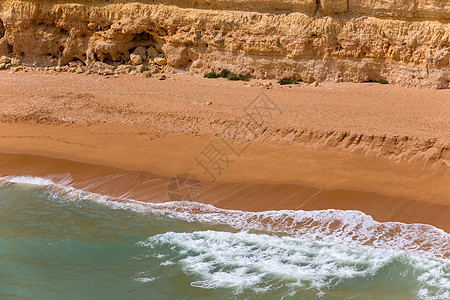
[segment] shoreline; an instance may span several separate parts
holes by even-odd
[[[277,210],[303,210],[307,211],[331,209],[360,211],[372,217],[376,222],[399,222],[409,224],[428,224],[450,233],[450,221],[447,217],[450,213],[450,205],[395,196],[391,196],[374,192],[339,189],[323,189],[311,186],[287,183],[202,182],[202,195],[194,201],[205,204],[211,204],[220,209],[227,209],[254,212]],[[70,186],[82,190],[116,198],[125,198],[143,202],[160,203],[166,203],[171,201],[168,196],[168,185],[171,177],[160,176],[147,171],[127,170],[108,166],[89,164],[67,160],[32,155],[10,154],[0,153],[0,168],[2,177],[11,176],[25,176],[40,177],[50,179],[56,183]]]
[[[69,74],[50,75],[21,73],[7,75],[0,85],[5,94],[1,99],[0,139],[0,175],[23,175],[55,178],[56,182],[67,179],[73,187],[118,197],[125,195],[136,200],[149,201],[151,193],[160,202],[167,200],[167,182],[178,173],[191,173],[205,184],[201,202],[212,204],[220,208],[253,211],[290,209],[315,210],[330,208],[361,211],[380,221],[429,224],[450,232],[450,178],[448,136],[448,112],[444,108],[450,105],[446,98],[450,91],[435,91],[366,84],[329,84],[317,87],[303,86],[264,88],[245,83],[205,79],[193,76],[168,74],[167,81],[131,76],[114,78]],[[234,133],[224,138],[224,128],[238,129],[244,116],[242,109],[263,91],[283,110],[283,114],[266,119],[259,140]],[[194,159],[212,143],[223,146],[225,142],[245,150],[239,156],[229,151],[230,165],[217,177],[215,184]],[[422,99],[434,99],[432,105]]]

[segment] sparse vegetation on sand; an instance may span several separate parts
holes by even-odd
[[[225,78],[232,81],[248,81],[250,80],[250,76],[249,75],[241,74],[237,74],[230,71],[226,69],[223,69],[222,71],[218,73],[214,71],[209,72],[205,74],[204,73],[204,78]]]
[[[299,81],[289,77],[285,77],[281,79],[278,83],[281,85],[298,84],[299,82]]]
[[[381,84],[388,84],[390,83],[386,80],[383,79],[378,82]]]

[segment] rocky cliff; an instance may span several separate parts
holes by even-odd
[[[143,0],[139,1],[113,0],[58,0],[3,0],[0,4],[0,53],[30,65],[76,65],[80,68],[97,64],[113,68],[126,64],[151,66],[155,64],[160,68],[183,70],[198,73],[226,68],[237,73],[247,74],[256,78],[277,78],[290,77],[308,82],[319,81],[350,81],[361,82],[385,80],[399,85],[450,88],[450,0],[218,0]]]

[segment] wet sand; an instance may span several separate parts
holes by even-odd
[[[201,183],[202,192],[200,196],[181,200],[193,200],[201,203],[212,204],[219,208],[248,211],[285,210],[309,210],[330,209],[353,210],[361,211],[371,216],[377,221],[396,221],[406,223],[416,223],[429,224],[450,232],[450,206],[444,203],[436,203],[387,195],[374,192],[328,188],[328,189],[298,184],[282,183],[206,182]],[[127,170],[99,165],[88,164],[66,160],[31,155],[11,154],[0,154],[0,168],[2,175],[33,176],[49,178],[58,183],[100,194],[115,197],[123,197],[139,201],[160,203],[170,201],[168,194],[168,185],[172,178],[158,175],[147,171]]]
[[[11,74],[0,71],[1,110],[0,142],[0,175],[29,175],[46,177],[94,192],[144,201],[167,202],[167,183],[177,173],[192,173],[203,182],[203,194],[197,201],[223,208],[257,211],[275,209],[353,209],[362,211],[380,221],[395,221],[431,224],[450,233],[450,174],[448,164],[448,154],[450,107],[450,91],[420,90],[370,84],[328,84],[317,87],[301,85],[267,90],[261,87],[248,87],[248,83],[211,80],[185,75],[168,75],[169,79],[163,81],[130,76],[115,78],[68,74],[49,75],[32,73]],[[264,119],[262,139],[236,135],[221,140],[223,132],[245,118],[242,110],[263,91],[284,113]],[[195,159],[212,142],[229,156],[229,166],[216,176],[216,181],[200,167]],[[246,149],[239,155],[233,154],[224,142],[236,149]]]

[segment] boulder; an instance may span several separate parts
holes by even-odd
[[[2,56],[0,59],[0,63],[4,63],[5,65],[10,63],[11,62],[11,58],[10,58],[6,56]]]
[[[142,46],[139,46],[131,53],[135,55],[141,56],[143,60],[146,60],[147,58],[147,50],[146,48]]]
[[[147,78],[151,78],[152,76],[152,72],[150,71],[144,71],[142,74],[143,77]]]
[[[163,66],[167,64],[167,60],[164,58],[158,57],[154,59],[154,63],[160,66]]]
[[[11,66],[19,66],[21,65],[21,61],[20,60],[16,58],[12,58],[10,61]]]
[[[147,49],[147,57],[149,60],[157,57],[161,57],[164,55],[158,51],[155,47],[152,46]]]
[[[139,65],[143,63],[143,58],[140,56],[135,54],[131,54],[130,56],[130,60],[131,64],[135,66]]]

